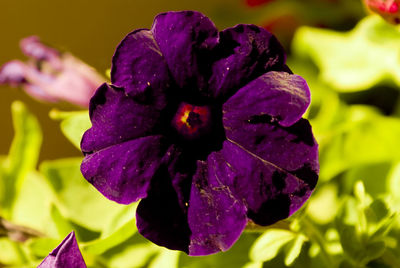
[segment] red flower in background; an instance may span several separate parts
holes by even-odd
[[[371,12],[379,14],[381,16],[387,21],[393,24],[399,24],[400,22],[400,14],[399,9],[400,1],[396,0],[364,0],[365,5]]]
[[[267,3],[275,1],[276,0],[245,0],[246,4],[251,7],[257,6]]]

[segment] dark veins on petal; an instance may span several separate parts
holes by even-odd
[[[193,256],[200,255],[206,255],[229,249],[238,238],[245,227],[247,222],[246,211],[247,210],[243,202],[234,195],[226,180],[230,178],[225,173],[221,174],[221,170],[216,167],[216,163],[223,160],[213,153],[209,157],[207,162],[198,161],[197,166],[197,171],[193,178],[188,215],[188,220],[189,226],[192,232],[190,239],[189,254]]]
[[[229,141],[225,141],[221,154],[225,161],[220,161],[218,168],[226,169],[225,165],[232,169],[235,174],[235,178],[230,185],[237,198],[244,201],[248,210],[247,216],[256,223],[262,225],[268,225],[285,218],[289,216],[303,204],[307,200],[313,189],[308,183],[297,177],[278,166],[261,158],[238,145]],[[296,194],[306,191],[300,195]]]
[[[307,120],[301,118],[309,103],[310,99],[309,90],[303,79],[298,76],[284,73],[270,72],[254,80],[242,88],[223,105],[223,123],[227,139],[240,146],[264,160],[269,162],[308,181],[313,189],[317,180],[319,167],[318,162],[318,146],[314,139],[310,125]]]

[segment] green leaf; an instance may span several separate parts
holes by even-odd
[[[387,23],[381,18],[375,15],[366,17],[350,32],[343,33],[330,30],[307,27],[300,28],[295,35],[292,48],[295,54],[305,57],[311,58],[320,69],[320,75],[321,79],[338,90],[346,92],[351,91],[365,90],[383,81],[389,80],[399,86],[400,84],[400,66],[397,59],[398,45],[400,41],[400,29]]]
[[[369,262],[373,260],[377,259],[382,256],[385,250],[385,243],[382,241],[379,241],[375,242],[368,244],[363,252],[363,257],[361,263],[365,265]]]
[[[373,197],[376,198],[387,192],[387,177],[390,170],[392,166],[392,162],[385,162],[381,163],[375,163],[356,166],[351,167],[344,175],[343,180],[341,183],[341,187],[345,193],[351,193],[355,182],[359,180],[363,181],[365,187],[365,191]]]
[[[242,267],[245,268],[261,268],[263,267],[263,263],[261,262],[250,262],[246,264]]]
[[[67,236],[74,228],[73,227],[62,215],[58,209],[55,205],[52,205],[51,212],[51,218],[53,223],[55,224],[58,235],[58,238],[63,238]]]
[[[146,267],[146,265],[158,252],[159,254],[159,249],[155,246],[149,243],[142,244],[133,244],[130,246],[124,248],[124,250],[119,252],[112,257],[109,262],[109,267]]]
[[[390,216],[390,211],[383,199],[375,199],[369,206],[365,211],[368,222],[374,223],[378,223]]]
[[[339,204],[338,193],[337,185],[331,183],[329,184],[322,185],[316,189],[315,193],[311,196],[309,202],[308,200],[307,212],[314,221],[320,224],[327,224],[332,221],[335,217],[339,208]]]
[[[389,232],[395,223],[397,219],[397,214],[394,214],[390,216],[381,221],[375,228],[375,229],[372,234],[370,239],[373,240],[383,240],[385,239],[385,235]]]
[[[386,187],[387,193],[388,191],[395,200],[397,204],[398,202],[398,208],[400,208],[400,162],[398,162],[394,164],[390,171],[388,175],[388,182]]]
[[[0,202],[3,216],[9,217],[11,207],[14,201],[17,185],[22,183],[27,173],[35,169],[37,164],[42,140],[42,135],[40,127],[37,120],[26,108],[22,102],[17,101],[12,104],[11,110],[12,112],[13,124],[15,133],[8,156],[6,158],[3,162],[2,181],[3,179],[3,190],[0,194]]]
[[[193,258],[184,254],[180,254],[179,259],[179,267],[192,268],[203,268],[226,267],[241,267],[250,261],[248,254],[249,249],[253,244],[259,234],[252,232],[244,232],[232,247],[228,251],[224,252],[207,256],[201,256]]]
[[[38,172],[32,171],[25,175],[25,179],[18,186],[14,204],[12,208],[10,221],[16,224],[32,228],[50,236],[57,236],[57,232],[50,215],[52,203],[54,199],[53,193],[44,179]]]
[[[354,189],[354,193],[359,203],[364,204],[366,204],[366,196],[365,189],[364,185],[362,181],[357,181],[355,184]]]
[[[134,203],[127,206],[126,205],[119,207],[117,211],[113,215],[113,217],[108,219],[106,224],[101,234],[101,238],[106,237],[111,235],[117,230],[124,226],[127,222],[130,222],[132,227],[135,231],[136,233],[136,227],[135,222],[134,224],[136,214],[135,213],[138,203],[139,202],[135,203]]]
[[[76,148],[80,149],[80,142],[83,135],[85,131],[91,127],[91,124],[88,111],[61,112],[57,110],[53,110],[49,113],[51,118],[57,120],[61,120],[60,128],[62,132],[67,138]]]
[[[320,180],[325,181],[329,180],[344,171],[351,170],[359,166],[368,167],[384,163],[391,163],[398,160],[400,155],[396,150],[400,144],[400,140],[397,138],[400,134],[400,122],[399,118],[383,116],[378,110],[366,105],[353,105],[349,106],[340,100],[338,93],[333,91],[330,87],[316,78],[317,73],[309,62],[295,58],[289,58],[289,66],[297,73],[303,76],[306,80],[310,88],[312,96],[312,101],[307,115],[311,122],[315,136],[319,144],[320,154]],[[373,181],[381,187],[374,187],[371,185],[366,185],[367,190],[373,190],[373,194],[386,186],[374,177],[370,176],[369,181]],[[354,180],[350,184],[347,179],[346,182],[348,191],[352,189]],[[371,172],[367,174],[379,173],[371,168]],[[359,180],[365,178],[359,178],[355,177],[351,179]],[[360,173],[351,175],[365,175]]]
[[[133,221],[128,221],[114,233],[107,237],[98,239],[83,245],[83,249],[87,252],[92,254],[99,255],[119,244],[125,241],[135,234],[137,230]]]
[[[344,253],[351,259],[353,259],[357,261],[355,262],[359,262],[362,257],[362,256],[359,255],[364,253],[360,252],[362,251],[362,247],[361,243],[358,238],[356,230],[354,226],[346,225],[345,225],[339,230],[340,238],[340,242],[341,242]]]
[[[379,235],[374,235],[370,236],[370,233],[366,232],[366,230],[363,230],[365,224],[362,223],[360,219],[352,220],[345,223],[346,219],[343,215],[346,213],[342,213],[342,215],[337,218],[336,222],[338,229],[340,237],[340,242],[342,246],[345,255],[351,263],[354,263],[358,268],[358,266],[362,267],[371,261],[377,259],[382,256],[385,250],[386,246],[385,242],[380,239]],[[354,211],[354,204],[346,208],[353,207],[352,211],[347,211],[348,216],[350,214],[361,214]],[[355,199],[349,199],[346,203],[350,204]],[[391,226],[385,225],[380,225],[384,229]],[[380,232],[383,230],[374,228]]]
[[[108,234],[115,232],[109,225],[114,222],[113,227],[118,228],[128,220],[134,219],[134,213],[136,204],[126,206],[118,204],[107,199],[85,180],[81,174],[80,169],[81,158],[69,158],[50,161],[46,161],[41,164],[40,169],[56,194],[57,200],[57,206],[60,210],[63,216],[70,220],[79,224],[88,229],[98,231],[108,230]],[[123,219],[116,223],[115,217]]]
[[[286,266],[291,266],[299,256],[301,252],[302,247],[305,241],[306,241],[306,237],[305,236],[300,234],[301,235],[297,235],[296,239],[295,239],[290,243],[289,248],[285,257],[284,262]]]
[[[267,261],[273,259],[286,244],[291,241],[296,237],[294,233],[290,231],[278,229],[268,229],[264,234],[259,237],[253,245],[250,251],[249,255],[251,260],[260,262],[261,261]]]
[[[159,255],[152,260],[149,266],[149,268],[166,268],[164,267],[173,268],[178,267],[178,263],[179,253],[180,252],[163,249]]]
[[[330,136],[321,147],[320,152],[320,161],[321,169],[320,176],[325,178],[325,180],[329,179],[344,171],[357,166],[363,165],[397,161],[400,159],[400,155],[397,150],[400,146],[400,119],[391,117],[386,117],[370,107],[358,105],[354,105],[348,108],[346,120],[337,125],[331,126],[334,131],[331,131]]]
[[[45,257],[54,249],[60,244],[60,240],[59,239],[49,238],[35,238],[37,239],[33,239],[28,242],[28,247],[33,255],[41,259]]]
[[[0,238],[0,264],[8,265],[10,265],[5,267],[20,267],[28,262],[27,256],[26,252],[20,244],[16,242],[14,242],[6,238]]]

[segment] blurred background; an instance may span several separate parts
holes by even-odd
[[[312,102],[304,117],[310,120],[320,151],[320,177],[314,194],[300,210],[288,219],[266,228],[249,228],[228,252],[196,258],[155,246],[139,235],[133,223],[136,205],[122,206],[107,200],[82,178],[79,167],[82,157],[79,147],[80,135],[90,126],[85,109],[64,101],[53,103],[34,99],[21,89],[0,84],[0,111],[2,126],[0,135],[0,267],[35,267],[71,230],[75,230],[82,253],[88,267],[212,268],[227,267],[259,268],[264,267],[332,267],[336,268],[357,267],[400,267],[400,224],[398,213],[400,206],[400,27],[400,0],[169,0],[112,0],[85,1],[15,0],[0,2],[1,47],[0,54],[0,65],[15,59],[28,60],[19,47],[20,40],[35,34],[46,44],[63,52],[72,54],[97,70],[106,82],[114,49],[126,34],[137,28],[149,28],[157,13],[174,10],[197,10],[208,16],[220,30],[241,23],[251,23],[264,27],[276,35],[287,51],[287,62],[293,72],[305,78],[311,90]]]

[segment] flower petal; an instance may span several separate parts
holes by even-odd
[[[254,80],[242,88],[231,97],[223,106],[224,112],[229,114],[229,117],[233,117],[244,120],[254,118],[258,116],[268,115],[278,122],[283,126],[289,126],[299,120],[306,110],[310,102],[310,92],[306,82],[302,77],[282,72],[276,72],[272,71],[265,74]]]
[[[239,145],[244,149],[262,159],[294,175],[307,182],[313,189],[317,181],[319,169],[318,158],[318,146],[312,135],[311,128],[307,120],[302,119],[290,127],[282,127],[277,124],[269,123],[269,117],[263,117],[257,121],[250,121],[250,123],[231,120],[224,120],[228,140]]]
[[[84,153],[88,153],[100,150],[109,146],[152,133],[159,120],[161,112],[161,108],[146,104],[142,104],[135,99],[126,95],[122,89],[108,86],[106,83],[100,86],[91,100],[89,108],[89,113],[92,124],[92,127],[84,133],[81,143],[81,148]]]
[[[256,155],[260,158],[271,163],[280,168],[293,174],[306,181],[313,189],[317,181],[319,168],[318,159],[318,145],[313,136],[310,124],[307,120],[301,119],[292,125],[286,127],[281,125],[295,120],[301,113],[303,107],[298,108],[289,104],[292,101],[297,102],[295,97],[284,96],[276,98],[277,103],[284,107],[273,104],[273,100],[264,104],[272,107],[265,107],[265,112],[262,112],[262,105],[259,106],[251,102],[247,103],[246,99],[242,99],[242,103],[250,105],[246,108],[242,108],[235,98],[231,106],[229,101],[223,105],[223,123],[227,139],[241,146],[246,150]],[[289,103],[281,102],[286,99],[290,99]],[[274,115],[278,112],[282,114]],[[285,105],[289,106],[287,109]]]
[[[39,62],[45,61],[45,62],[49,63],[51,67],[58,71],[62,71],[63,65],[61,57],[62,53],[54,48],[50,47],[46,45],[41,42],[38,36],[30,36],[21,40],[20,43],[21,51],[27,56]]]
[[[86,156],[83,161],[81,167],[81,171],[84,177],[99,191],[106,197],[119,203],[128,204],[137,201],[138,199],[146,197],[150,182],[160,165],[163,157],[167,149],[161,136],[149,136],[129,141],[116,145],[107,148]]]
[[[167,65],[153,36],[150,30],[143,29],[139,29],[128,34],[120,43],[116,50],[112,60],[111,77],[111,83],[119,87],[123,87],[130,96],[149,94],[148,91],[165,92],[170,84],[170,77]]]
[[[212,67],[212,75],[209,81],[211,93],[214,97],[228,97],[245,84],[262,74],[268,71],[275,70],[279,71],[285,69],[284,65],[286,61],[284,51],[278,40],[270,33],[264,29],[254,25],[246,25],[240,24],[234,27],[226,29],[219,33],[218,55],[223,55],[223,57],[215,62]]]
[[[58,99],[53,95],[46,91],[46,87],[49,85],[53,85],[54,78],[52,76],[39,71],[36,67],[29,64],[24,63],[18,60],[14,60],[4,64],[0,69],[0,84],[8,84],[13,87],[22,86],[25,91],[30,95],[35,98],[39,100],[50,102],[56,102]]]
[[[218,163],[217,169],[225,170],[230,167],[235,175],[233,182],[229,184],[232,192],[240,200],[244,200],[248,209],[247,216],[257,224],[262,225],[267,225],[272,224],[291,215],[308,199],[315,185],[311,185],[306,181],[269,162],[262,159],[238,145],[228,141],[224,141],[223,149],[220,152],[224,160]]]
[[[207,87],[207,81],[202,74],[209,71],[209,64],[210,56],[206,53],[210,53],[211,49],[216,45],[218,32],[213,23],[205,16],[199,12],[189,11],[182,11],[180,12],[169,12],[158,15],[155,19],[151,30],[168,65],[169,69],[177,84],[181,88],[188,88],[193,87],[201,90]]]
[[[235,175],[229,168],[222,169],[223,165],[217,165],[223,160],[214,153],[208,157],[207,163],[202,161],[198,161],[198,169],[193,179],[188,212],[188,220],[190,229],[192,233],[190,238],[189,255],[195,256],[212,254],[221,251],[226,251],[236,242],[246,225],[247,221],[246,214],[247,210],[242,201],[236,198],[231,190],[229,180],[232,180]]]
[[[154,243],[158,245],[166,247],[170,249],[183,251],[187,253],[188,249],[190,232],[187,221],[187,216],[179,203],[178,197],[169,177],[167,168],[165,166],[160,168],[155,176],[152,180],[148,196],[140,201],[136,213],[136,222],[139,233]]]
[[[87,267],[82,256],[77,243],[74,232],[71,232],[45,259],[39,264],[38,268],[62,268],[66,267],[81,268],[85,268]]]
[[[193,153],[187,150],[183,150],[179,147],[175,145],[172,145],[167,153],[170,159],[168,162],[164,160],[163,163],[166,163],[168,172],[165,176],[169,178],[176,193],[178,198],[178,202],[183,211],[187,214],[187,205],[189,201],[192,178],[196,171],[197,166],[196,165],[197,160],[194,157]]]

